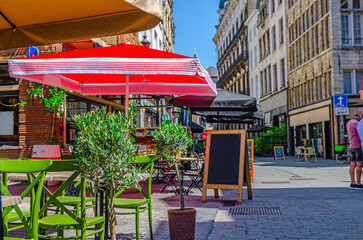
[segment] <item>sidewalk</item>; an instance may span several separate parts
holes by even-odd
[[[318,163],[312,162],[294,162],[294,158],[288,157],[287,160],[274,160],[270,158],[257,158],[255,162],[255,173],[253,187],[253,201],[246,200],[241,205],[230,207],[220,207],[208,239],[328,239],[363,239],[363,230],[362,226],[363,216],[363,191],[348,189],[349,183],[348,164],[340,165],[331,160],[318,160]],[[238,208],[254,208],[254,214],[238,215],[232,215],[228,213]],[[233,199],[235,194],[231,191],[227,192],[223,191],[225,199]],[[272,210],[264,214],[263,210]]]
[[[207,203],[201,203],[201,192],[196,188],[192,194],[185,197],[185,206],[197,208],[196,239],[314,239],[363,239],[363,191],[349,189],[348,164],[340,165],[331,160],[318,160],[318,162],[295,162],[293,157],[289,157],[285,160],[274,160],[270,158],[255,158],[254,181],[252,185],[253,193],[253,200],[247,200],[247,191],[243,191],[243,203],[238,205],[235,203],[237,198],[237,191],[231,190],[220,190],[220,199],[214,199],[213,190],[208,190]],[[170,193],[160,193],[156,190],[161,188],[164,184],[158,184],[155,188],[155,193],[152,194],[153,224],[154,239],[168,239],[169,235],[167,215],[167,210],[179,207],[180,196]],[[116,230],[118,234],[118,239],[135,239],[135,219],[131,214],[124,216],[117,216],[117,223]],[[147,213],[141,213],[140,218],[140,229],[141,239],[149,239],[149,234]],[[17,236],[21,235],[20,231]]]

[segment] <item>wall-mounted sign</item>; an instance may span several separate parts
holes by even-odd
[[[349,115],[349,108],[347,107],[338,107],[340,108],[335,108],[335,112],[337,116],[348,115]]]

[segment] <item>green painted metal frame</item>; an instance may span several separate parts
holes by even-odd
[[[1,192],[2,192],[4,196],[12,196],[7,187],[7,173],[24,173],[28,174],[29,185],[20,195],[20,199],[24,199],[29,192],[31,197],[30,208],[30,216],[29,223],[18,205],[6,207],[3,209],[2,216],[4,220],[5,235],[7,235],[8,229],[7,215],[14,209],[18,216],[18,220],[21,220],[21,225],[17,227],[10,229],[13,230],[23,228],[26,230],[27,235],[27,239],[38,239],[38,228],[39,210],[42,192],[42,189],[44,184],[46,169],[50,167],[53,161],[49,160],[32,160],[26,161],[18,160],[0,159],[0,170],[3,174],[3,182],[0,183]],[[40,172],[36,177],[34,174],[34,172]],[[34,178],[30,177],[30,174],[33,174]],[[33,189],[37,187],[36,191]]]
[[[98,222],[94,225],[98,225],[94,228],[90,228],[86,227],[86,185],[86,180],[84,176],[80,176],[81,200],[81,207],[80,216],[78,216],[71,211],[62,204],[57,198],[57,196],[60,196],[67,186],[71,184],[80,174],[77,170],[74,160],[53,161],[52,166],[48,170],[48,172],[74,171],[74,173],[52,194],[44,185],[43,188],[44,193],[48,196],[47,200],[40,210],[39,214],[40,216],[46,211],[49,206],[53,203],[59,207],[61,211],[65,213],[78,223],[77,225],[69,225],[55,228],[58,233],[56,237],[39,234],[39,237],[46,239],[80,239],[85,240],[87,236],[90,236],[95,234],[99,234],[99,239],[104,240],[104,217],[98,217],[103,220]],[[81,230],[81,236],[71,237],[64,237],[64,230]],[[39,226],[43,228],[50,229],[42,222],[46,221],[46,217],[40,222]],[[87,234],[85,230],[92,230],[92,232]]]
[[[137,164],[148,164],[139,172],[144,174],[147,170],[151,170],[149,172],[150,176],[148,180],[147,194],[146,192],[144,191],[138,183],[136,187],[139,190],[147,201],[143,204],[141,205],[137,204],[133,205],[131,203],[127,204],[127,207],[122,207],[116,206],[116,200],[119,195],[127,189],[124,189],[124,188],[115,194],[115,208],[124,209],[133,209],[136,211],[124,212],[116,212],[117,215],[124,215],[135,214],[136,219],[135,223],[136,225],[136,239],[138,240],[140,239],[139,232],[139,214],[144,211],[148,210],[149,223],[150,239],[153,240],[152,221],[151,196],[152,175],[153,171],[154,163],[157,159],[157,157],[155,156],[137,156],[135,162]],[[141,207],[146,204],[148,205],[145,207]],[[131,201],[135,199],[130,199]]]

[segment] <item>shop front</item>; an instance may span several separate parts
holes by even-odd
[[[289,139],[291,146],[290,154],[294,155],[296,147],[305,146],[309,146],[314,148],[318,156],[319,156],[325,159],[332,157],[332,152],[334,141],[331,142],[333,129],[332,128],[332,110],[331,99],[299,108],[290,110],[289,112],[290,124],[290,139]]]

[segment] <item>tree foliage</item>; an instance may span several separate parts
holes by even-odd
[[[176,170],[176,174],[178,179],[179,190],[180,194],[181,208],[183,210],[185,209],[184,204],[184,200],[180,178],[179,173],[179,160],[181,152],[186,151],[192,142],[184,126],[177,124],[164,122],[158,129],[157,131],[153,132],[153,141],[156,143],[155,148],[156,151],[161,160],[167,161],[169,164],[174,166]]]
[[[280,146],[282,141],[283,142],[286,141],[287,133],[287,127],[285,123],[281,124],[281,126],[272,128],[264,133],[261,133],[255,140],[256,149],[256,153],[261,154],[262,152],[263,146],[263,138],[268,139],[268,142],[276,142],[276,144],[273,144],[269,145],[272,149],[274,145],[275,146]]]
[[[80,115],[73,116],[74,123],[78,130],[75,148],[79,155],[77,164],[80,172],[88,178],[96,183],[96,186],[101,186],[113,191],[117,191],[122,187],[129,187],[135,185],[138,171],[134,166],[136,151],[134,144],[134,139],[129,135],[130,129],[134,128],[133,120],[135,115],[135,111],[131,110],[127,119],[123,112],[111,113],[107,113],[106,107]]]

